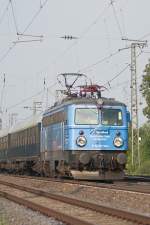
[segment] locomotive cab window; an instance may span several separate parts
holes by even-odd
[[[122,114],[121,110],[117,109],[105,109],[103,108],[101,112],[102,120],[102,124],[105,125],[118,126],[122,126],[123,124]]]
[[[93,125],[98,124],[99,120],[98,115],[98,109],[92,108],[78,108],[77,110],[76,108],[75,115],[75,124],[80,125]]]

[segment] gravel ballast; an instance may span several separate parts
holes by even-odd
[[[0,179],[7,181],[16,183],[20,185],[31,187],[40,190],[56,194],[67,196],[81,200],[103,205],[116,208],[135,213],[143,214],[147,216],[150,216],[150,194],[138,193],[132,191],[116,190],[108,188],[94,187],[92,187],[84,185],[72,184],[57,182],[40,180],[25,178],[23,178],[7,176],[0,175]]]
[[[6,199],[2,198],[0,198],[0,225],[65,225],[64,223],[57,221],[53,218],[50,218],[41,214],[38,212],[33,211],[27,208],[12,202]]]
[[[46,181],[25,178],[21,179],[22,178],[14,177],[0,176],[0,178],[3,177],[3,180],[8,180],[8,178],[10,182],[14,182],[21,185],[39,189],[47,192],[59,194],[66,196],[67,196],[81,200],[103,205],[120,209],[136,213],[143,214],[147,216],[150,216],[150,194],[138,193],[130,191],[116,190],[108,188],[93,187],[89,187],[85,185],[71,184],[58,182]]]

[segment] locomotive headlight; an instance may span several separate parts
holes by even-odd
[[[86,145],[87,141],[85,137],[83,136],[79,136],[76,140],[77,145],[81,147],[84,147]]]
[[[123,144],[123,139],[120,137],[116,137],[114,140],[114,145],[117,147],[121,147]]]
[[[99,105],[103,105],[103,99],[99,98],[97,101],[98,106]]]

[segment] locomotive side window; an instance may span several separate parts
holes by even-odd
[[[102,119],[102,124],[105,125],[120,126],[122,126],[123,125],[122,114],[121,110],[117,109],[104,109],[104,107],[101,111]]]
[[[95,125],[99,123],[98,109],[90,108],[78,108],[77,110],[76,108],[75,117],[75,124],[80,125],[80,124],[83,125]]]

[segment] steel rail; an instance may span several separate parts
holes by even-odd
[[[126,181],[133,181],[138,182],[136,181],[143,182],[150,182],[150,176],[144,176],[140,175],[142,176],[138,175],[133,175],[135,176],[131,175],[126,175],[124,179],[126,180],[124,181],[128,180]]]
[[[76,206],[88,209],[101,213],[107,214],[108,215],[115,216],[115,217],[135,222],[139,223],[137,224],[150,225],[150,217],[143,215],[130,212],[118,209],[105,206],[96,204],[89,202],[87,202],[73,198],[68,197],[60,195],[54,194],[28,187],[22,186],[4,181],[0,180],[0,184],[1,184],[18,189],[24,191],[32,193],[38,195],[56,200],[73,205],[77,205]]]
[[[103,185],[100,185],[100,183],[94,184],[96,183],[92,184],[88,181],[71,180],[65,180],[53,178],[44,178],[40,177],[26,176],[13,175],[13,177],[16,177],[26,179],[39,180],[37,181],[41,180],[45,182],[56,182],[61,183],[72,184],[83,185],[89,187],[94,187],[106,189],[108,188],[109,189],[115,190],[135,192],[143,194],[150,194],[150,188],[146,186],[147,187],[143,187],[142,185],[142,188],[135,186],[137,187],[125,186],[120,186],[116,183],[117,184],[109,184],[109,186],[104,183]],[[6,176],[8,176],[7,174]]]
[[[1,191],[0,192],[0,196],[16,203],[22,205],[26,206],[26,207],[31,209],[35,211],[38,211],[43,214],[50,217],[53,217],[58,220],[65,223],[65,224],[70,225],[94,225],[90,223],[89,223],[71,216],[69,216],[63,213],[55,211],[55,210],[42,206],[36,203],[34,203],[28,200],[23,199],[23,198],[12,195],[12,194]]]

